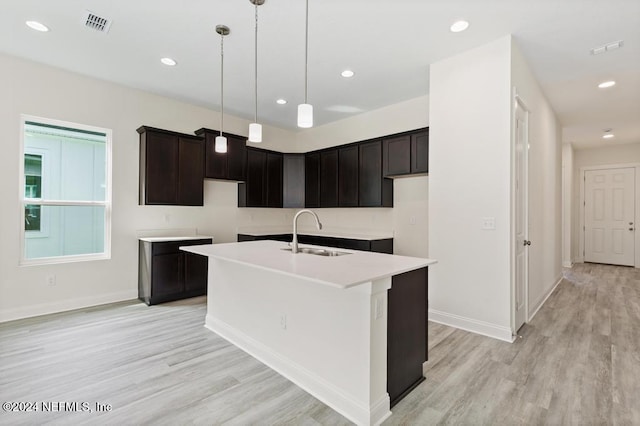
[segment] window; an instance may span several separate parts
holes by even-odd
[[[21,209],[23,225],[21,231],[21,264],[37,264],[102,259],[110,258],[110,228],[111,206],[110,176],[111,134],[110,130],[40,118],[23,116],[22,122],[21,183]]]

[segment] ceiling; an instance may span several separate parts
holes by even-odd
[[[315,125],[320,125],[429,93],[429,64],[512,33],[562,123],[565,142],[572,142],[576,147],[603,146],[622,143],[640,143],[640,0],[309,0],[309,103],[314,105]],[[254,7],[249,0],[188,0],[184,2],[164,0],[2,0],[0,7],[0,51],[88,75],[219,110],[220,106],[220,36],[214,31],[217,24],[229,25],[232,34],[225,38],[225,112],[252,120],[254,109]],[[304,0],[267,0],[259,9],[259,122],[296,131],[296,110],[304,95]],[[85,9],[113,21],[108,35],[84,27],[82,17]],[[624,39],[623,48],[592,56],[589,49]],[[451,33],[448,26],[462,17],[472,23],[466,32]],[[27,28],[25,20],[38,20],[52,30],[43,34]],[[598,89],[597,84],[613,78],[618,83],[610,89]],[[179,65],[167,68],[158,59],[171,56]],[[612,128],[615,138],[606,141],[601,138],[605,128]],[[343,69],[352,69],[356,75],[348,80],[339,75]],[[286,105],[275,104],[277,98],[289,100]]]

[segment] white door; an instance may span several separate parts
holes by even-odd
[[[618,168],[617,169],[587,170],[584,175],[585,192],[584,209],[584,254],[586,262],[633,266],[635,258],[635,226],[634,222],[635,212],[635,168]]]
[[[514,320],[514,331],[518,330],[527,320],[527,305],[526,301],[528,281],[528,247],[531,243],[527,240],[528,236],[528,190],[528,114],[520,103],[516,103],[515,120],[515,183],[515,230],[514,234],[515,260],[515,271]]]

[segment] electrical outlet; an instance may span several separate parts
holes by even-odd
[[[171,221],[171,215],[167,213],[168,214],[164,214],[164,219],[165,223],[169,224]]]
[[[54,275],[48,275],[46,281],[48,285],[49,286],[55,286],[56,284],[56,276]]]
[[[284,314],[280,316],[280,326],[282,330],[286,330],[287,328],[287,318],[286,314]]]
[[[411,216],[409,220],[410,225],[416,225],[417,221],[416,216]]]

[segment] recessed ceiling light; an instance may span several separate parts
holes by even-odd
[[[613,86],[617,83],[615,81],[611,80],[612,81],[607,81],[603,82],[598,85],[599,88],[608,88]]]
[[[277,99],[276,102],[277,104],[282,105],[286,104],[288,102],[284,99]]]
[[[614,137],[614,134],[610,133],[607,133],[602,136],[603,139],[609,139]]]
[[[174,66],[178,64],[177,63],[174,59],[167,57],[165,57],[160,60],[164,65],[170,66]]]
[[[457,33],[457,32],[461,32],[465,30],[469,27],[469,22],[464,20],[460,20],[453,23],[450,28],[450,31]]]
[[[37,31],[44,32],[48,32],[49,28],[45,25],[37,21],[26,21],[26,25],[32,29]]]
[[[342,77],[349,78],[354,76],[354,72],[351,70],[347,70],[349,69],[342,71],[341,74]]]

